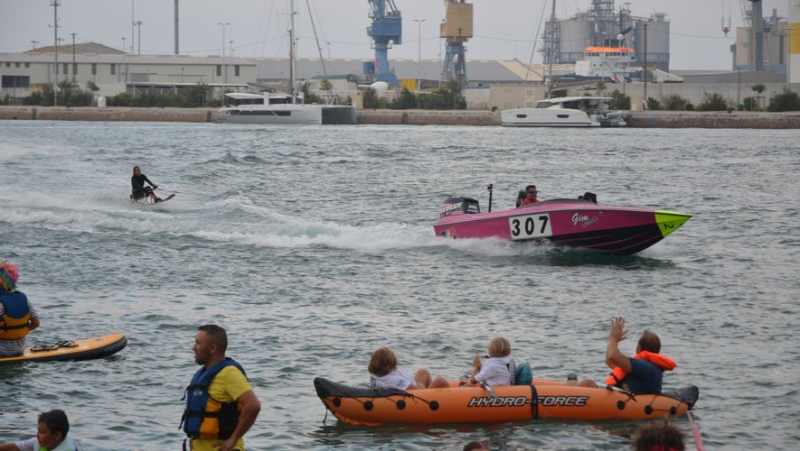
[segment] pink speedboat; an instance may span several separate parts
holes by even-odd
[[[589,192],[577,199],[551,199],[518,208],[481,214],[478,200],[465,197],[452,197],[447,199],[441,207],[440,219],[434,224],[435,235],[454,238],[483,238],[496,237],[514,241],[549,240],[555,243],[584,248],[617,255],[628,255],[644,250],[666,237],[691,218],[689,214],[651,209],[604,206],[596,204],[596,196]]]

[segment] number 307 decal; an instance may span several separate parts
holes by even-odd
[[[509,218],[509,223],[512,240],[519,240],[548,237],[552,236],[552,231],[549,214],[534,214],[530,215],[520,216]]]

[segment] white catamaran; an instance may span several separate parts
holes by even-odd
[[[225,105],[219,110],[215,121],[222,123],[299,125],[336,124],[357,124],[357,115],[354,107],[345,105],[324,105],[297,103],[295,72],[295,54],[296,56],[294,18],[295,12],[293,0],[290,1],[290,77],[289,94],[281,94],[265,92],[261,93],[225,93]]]

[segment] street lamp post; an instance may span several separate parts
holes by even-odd
[[[72,58],[73,62],[72,75],[72,81],[75,82],[76,78],[75,76],[77,71],[76,64],[75,40],[76,33],[72,32],[74,33],[71,33],[72,37]]]
[[[126,39],[127,38],[123,37],[121,38],[122,42],[122,52],[123,50],[122,59],[122,63],[120,67],[121,74],[122,76],[125,87],[126,93],[127,91],[127,71],[125,66],[126,46]]]
[[[648,25],[646,22],[644,25],[644,65],[643,69],[644,81],[644,105],[648,105],[647,90],[648,75],[647,60],[647,52],[648,52],[647,48],[648,32],[647,34]]]
[[[141,55],[141,25],[144,23],[140,20],[135,22],[136,27],[137,25],[138,37],[138,45],[137,43],[138,51],[138,55]]]
[[[50,0],[54,8],[54,22],[53,26],[54,30],[54,55],[55,77],[53,82],[54,100],[54,106],[57,106],[57,86],[59,70],[58,69],[58,32],[57,34],[58,26],[58,18],[57,9],[60,3],[60,0]]]
[[[225,56],[225,30],[227,25],[230,25],[230,23],[218,23],[218,25],[222,26],[222,63],[223,69],[222,92],[222,101],[224,105],[224,99],[226,88],[226,82],[227,74]]]
[[[740,93],[740,89],[741,83],[740,85],[741,75],[741,67],[737,65],[737,110],[739,109],[739,105],[741,105]]]
[[[417,92],[421,92],[421,24],[427,20],[423,19],[414,19],[414,21],[418,23],[418,71],[417,88]]]

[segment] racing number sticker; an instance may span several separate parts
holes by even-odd
[[[543,238],[552,236],[552,231],[549,214],[534,214],[532,215],[519,216],[509,218],[510,231],[512,240],[521,240],[537,238]]]

